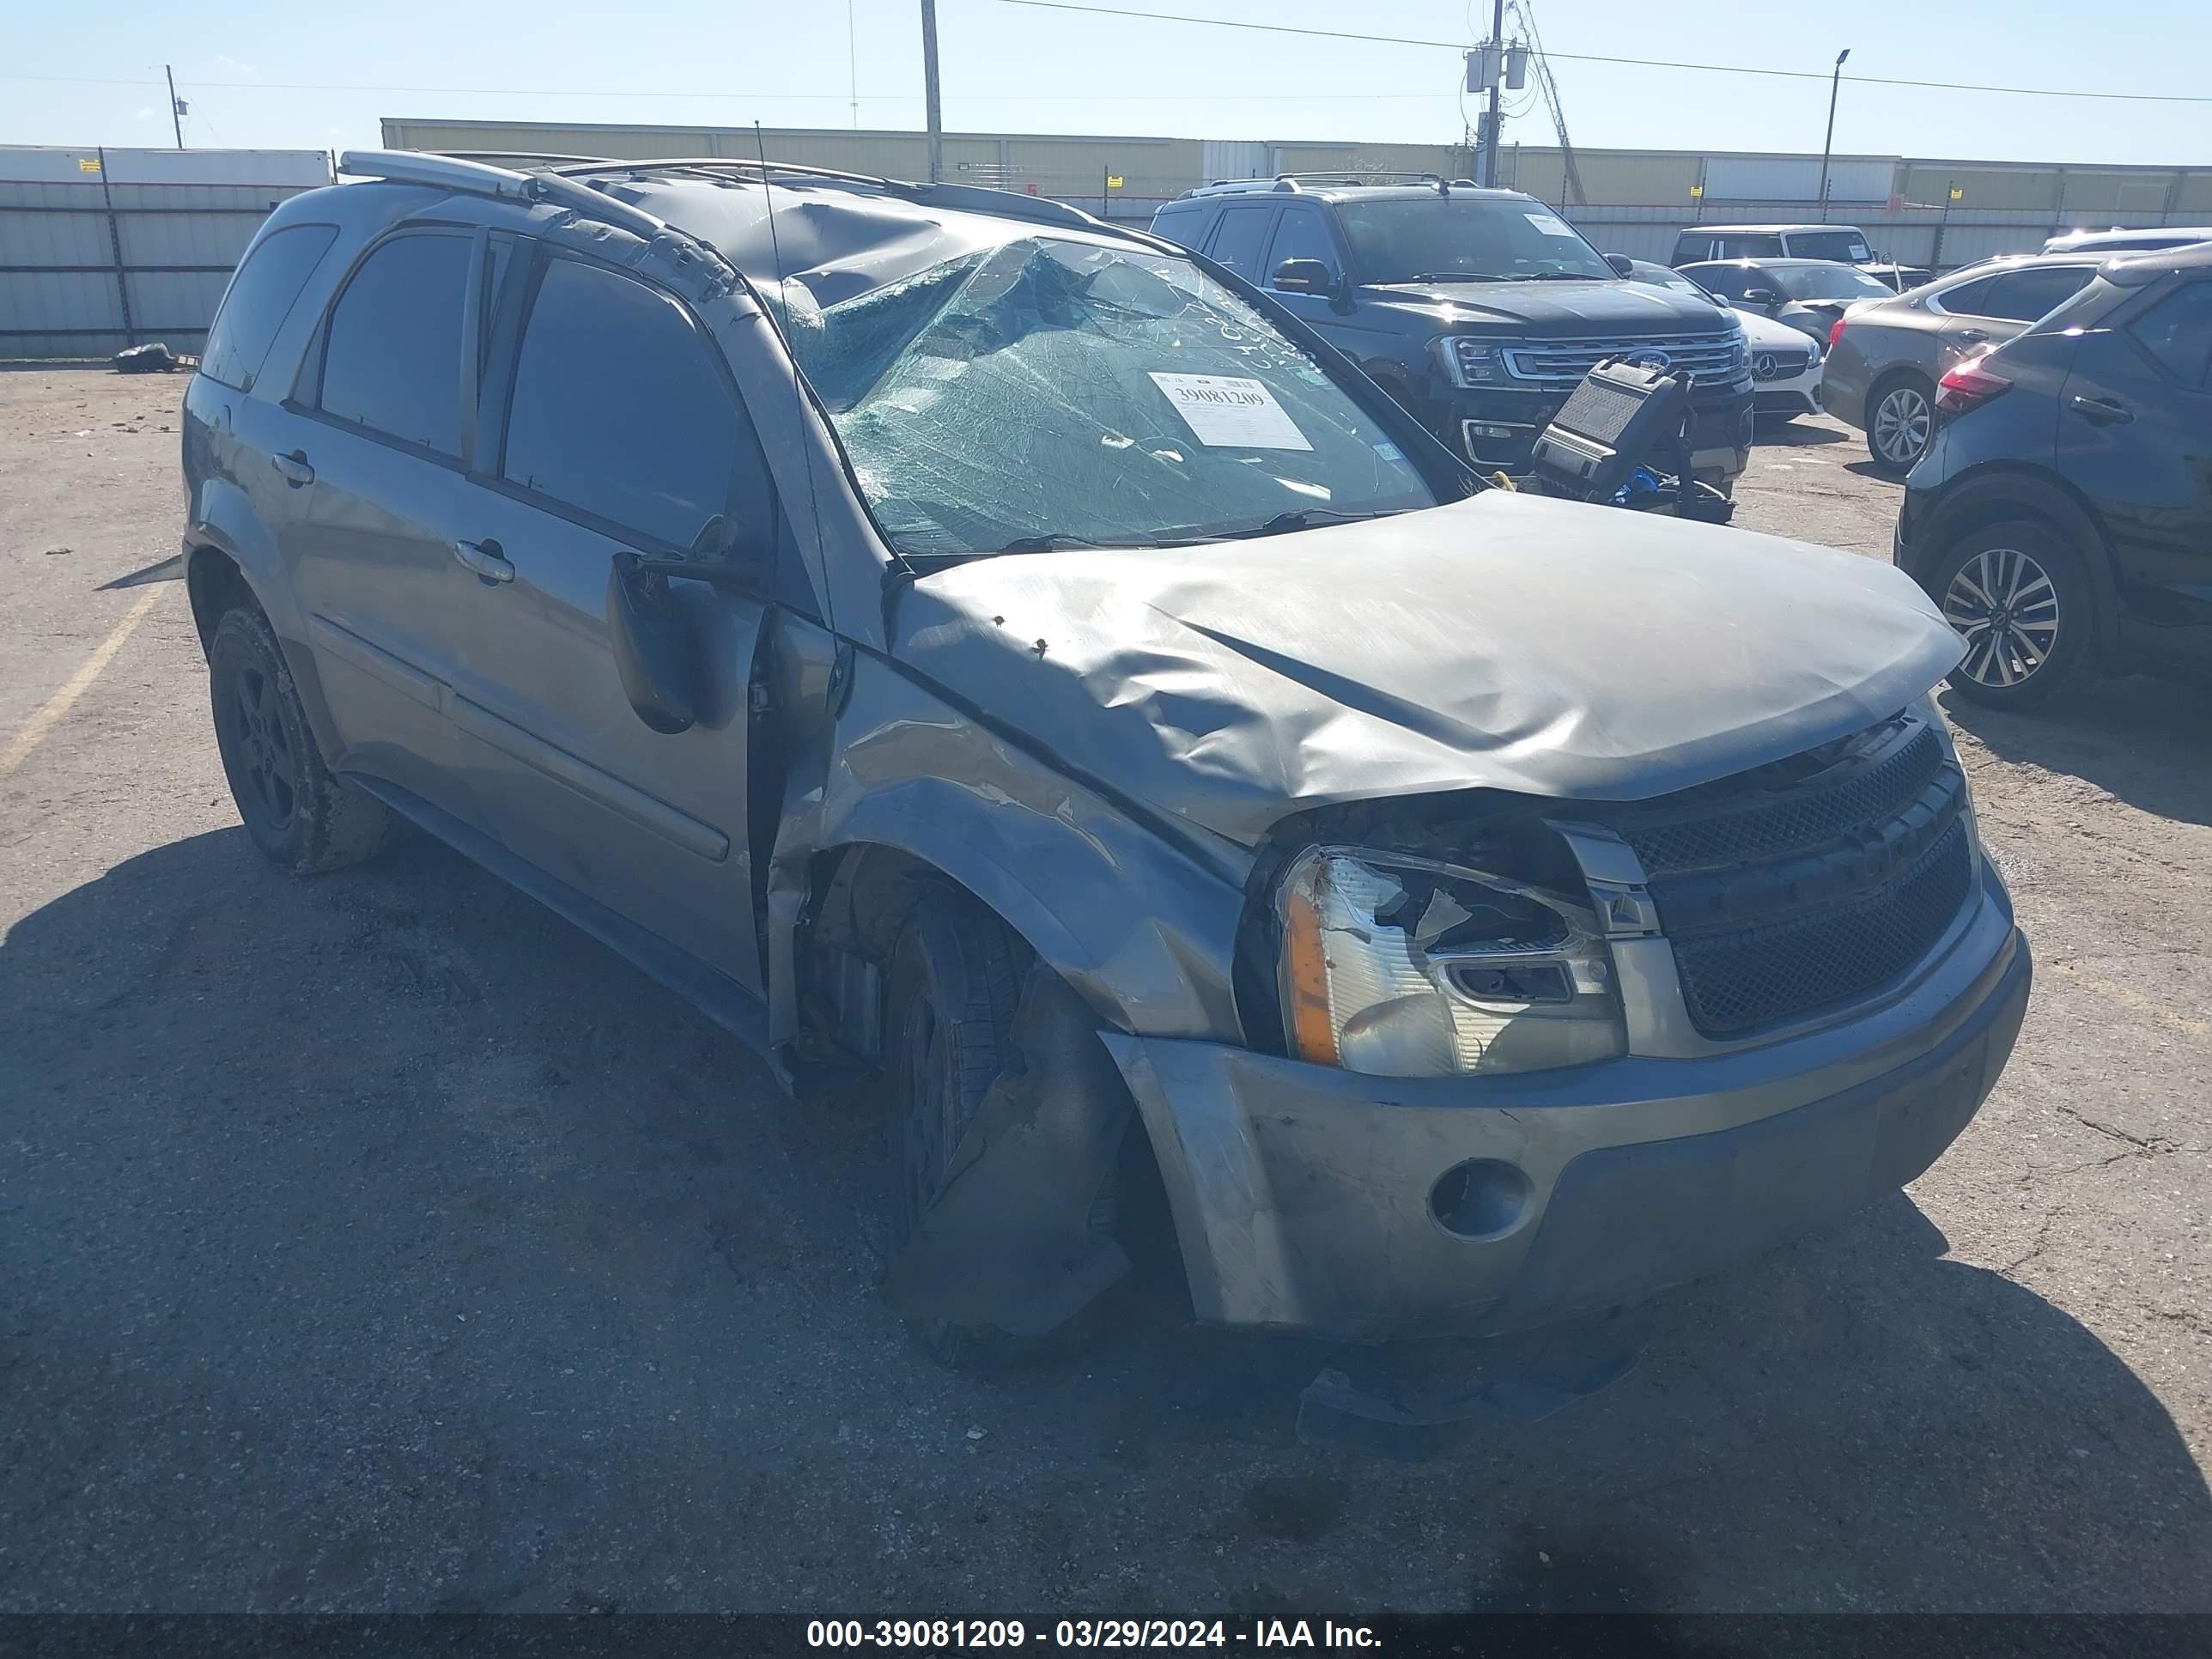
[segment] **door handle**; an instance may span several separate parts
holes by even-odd
[[[1960,331],[1955,337],[1962,344],[1977,344],[1987,341],[1990,337],[1987,331],[1978,328],[1969,327]]]
[[[2134,419],[2133,412],[2118,401],[2075,394],[2069,398],[2069,407],[2076,413],[2096,424],[2125,424]]]
[[[296,449],[289,454],[278,454],[272,456],[272,465],[291,488],[297,489],[313,483],[316,476],[315,470],[308,462],[303,451]]]
[[[459,562],[485,581],[497,583],[512,581],[515,574],[514,567],[504,556],[498,541],[489,539],[476,542],[457,540],[449,544]]]

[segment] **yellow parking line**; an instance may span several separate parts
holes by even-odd
[[[67,680],[32,716],[0,753],[0,779],[14,772],[101,673],[164,592],[163,587],[151,587],[136,601],[125,616]]]

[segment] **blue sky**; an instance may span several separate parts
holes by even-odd
[[[573,8],[538,0],[385,0],[375,7],[313,7],[277,0],[194,6],[112,0],[94,12],[52,5],[16,9],[0,63],[0,143],[169,143],[161,64],[175,65],[191,144],[325,148],[374,145],[380,115],[848,126],[855,79],[860,125],[917,128],[921,123],[918,0],[824,0],[795,7],[740,0]],[[1462,123],[1455,52],[1260,34],[1032,9],[992,0],[939,0],[945,126],[952,130],[1455,142]],[[1615,0],[1527,0],[1552,52],[1735,64],[1825,74],[1838,49],[1852,48],[1847,75],[2203,95],[2212,10],[2203,0],[2147,0],[2092,11],[2046,0],[1858,0],[1843,8]],[[2212,165],[2212,105],[2102,102],[1860,85],[1845,79],[1837,124],[1837,151],[1979,159]],[[1553,63],[1574,142],[1593,147],[1819,150],[1827,107],[1825,83],[1570,62]],[[1471,0],[1127,0],[1140,8],[1462,42],[1476,37]],[[1536,105],[1506,125],[1506,139],[1551,143],[1549,118]]]

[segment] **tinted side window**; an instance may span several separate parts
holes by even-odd
[[[1984,307],[1994,277],[1986,277],[1948,289],[1936,297],[1944,312],[1958,315],[1990,315]]]
[[[1777,258],[1784,253],[1779,236],[1768,235],[1723,235],[1714,238],[1712,257],[1719,258]]]
[[[458,456],[464,308],[471,245],[467,235],[412,232],[380,245],[353,276],[331,313],[319,401],[324,412],[447,455]]]
[[[253,248],[229,285],[205,341],[199,372],[244,392],[251,390],[274,337],[292,309],[305,283],[337,236],[335,226],[301,225],[276,231]]]
[[[2170,294],[2129,325],[2129,332],[2171,374],[2185,386],[2200,387],[2208,385],[2208,371],[2212,369],[2212,282],[2197,282]]]
[[[1224,210],[1212,241],[1210,258],[1255,283],[1261,280],[1260,264],[1262,244],[1273,209],[1271,204],[1259,207],[1231,207]]]
[[[1155,214],[1152,226],[1153,234],[1188,246],[1194,246],[1201,238],[1205,222],[1203,208],[1194,205],[1182,208],[1164,208]]]
[[[501,473],[507,480],[678,551],[692,550],[708,519],[729,510],[732,468],[740,444],[740,416],[710,345],[675,301],[626,276],[574,260],[556,258],[549,264],[526,323],[515,370]]]
[[[1763,274],[1735,267],[1721,266],[1701,269],[1692,273],[1694,280],[1711,292],[1729,299],[1741,299],[1752,286],[1771,286],[1770,281]]]
[[[2077,293],[2094,276],[2094,270],[2085,266],[2018,270],[1990,278],[1987,292],[1979,300],[1977,314],[2019,322],[2034,322]]]
[[[1316,211],[1291,209],[1282,212],[1266,263],[1269,276],[1285,261],[1293,258],[1316,260],[1327,266],[1333,279],[1340,274],[1340,264],[1325,222]]]

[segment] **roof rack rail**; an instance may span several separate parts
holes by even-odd
[[[1401,179],[1434,183],[1446,182],[1443,175],[1434,172],[1364,168],[1352,167],[1317,171],[1288,172],[1275,175],[1276,181],[1298,183],[1308,181],[1352,181],[1382,179]]]
[[[548,169],[522,171],[436,153],[383,150],[349,150],[340,153],[337,171],[340,174],[422,185],[459,192],[528,203],[550,202],[648,237],[671,233],[674,228],[651,214]]]
[[[858,172],[802,164],[735,157],[665,157],[659,158],[556,158],[567,163],[550,169],[564,176],[611,172],[682,171],[702,173],[740,173],[758,175],[776,174],[840,180],[896,190],[927,188],[907,182]]]
[[[445,155],[453,159],[477,161],[493,165],[526,164],[532,166],[549,166],[552,164],[586,164],[611,161],[615,158],[554,153],[495,151],[448,150],[422,153]]]

